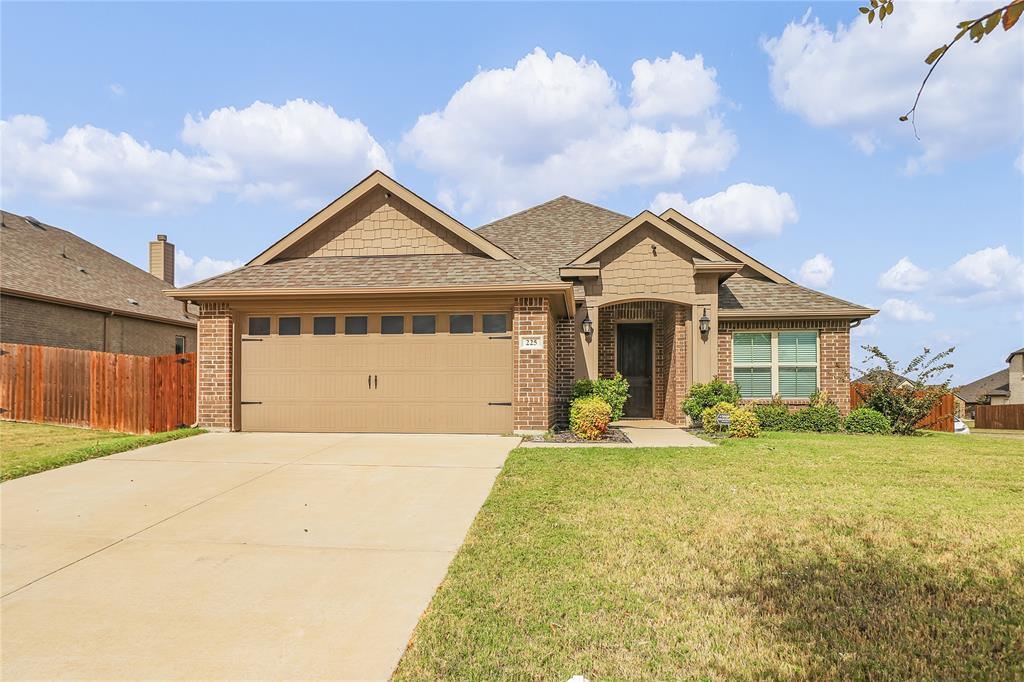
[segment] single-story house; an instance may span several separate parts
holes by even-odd
[[[174,286],[174,248],[162,234],[150,246],[150,272],[144,271],[70,232],[32,218],[0,211],[0,341],[5,342],[141,355],[162,355],[195,351],[197,320],[181,302],[168,298],[164,293],[168,286]]]
[[[250,431],[541,432],[564,420],[574,380],[622,373],[631,383],[626,415],[684,422],[680,404],[691,385],[720,376],[737,382],[746,397],[767,398],[776,393],[799,405],[817,388],[826,389],[844,411],[849,407],[850,328],[877,311],[800,286],[676,211],[628,216],[564,196],[472,230],[380,172],[375,172],[238,269],[167,293],[200,306],[198,420],[205,427]]]
[[[961,387],[957,391],[967,403],[967,413],[973,419],[976,405],[987,405],[1020,404],[1024,403],[1024,347],[1009,354],[1005,361],[1009,366],[991,374]]]

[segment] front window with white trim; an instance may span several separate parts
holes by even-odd
[[[733,379],[739,388],[742,398],[770,398],[777,393],[783,398],[806,398],[816,391],[818,386],[818,331],[787,331],[737,332],[733,334]]]

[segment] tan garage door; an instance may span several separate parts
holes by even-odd
[[[249,316],[241,344],[241,429],[245,431],[331,432],[504,433],[512,431],[512,352],[509,314],[503,313],[380,314],[346,314]]]

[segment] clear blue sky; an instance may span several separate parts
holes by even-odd
[[[471,226],[560,194],[570,194],[631,215],[653,205],[674,205],[784,273],[842,298],[885,310],[854,343],[872,342],[905,359],[918,347],[957,345],[955,381],[969,381],[1002,367],[1007,352],[1024,345],[1024,208],[1022,140],[1024,29],[994,33],[980,45],[964,44],[940,68],[918,114],[919,139],[895,118],[908,108],[924,71],[923,56],[946,40],[957,18],[970,17],[984,6],[898,3],[883,29],[861,24],[855,3],[485,4],[182,3],[178,4],[3,3],[2,16],[3,207],[66,228],[143,267],[147,242],[161,231],[187,255],[181,277],[195,277],[250,258],[377,166]]]

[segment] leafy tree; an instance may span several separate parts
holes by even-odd
[[[876,363],[867,371],[861,371],[863,376],[870,376],[870,383],[855,383],[857,392],[864,406],[875,410],[886,416],[891,424],[893,433],[901,435],[913,435],[918,427],[927,428],[931,423],[921,423],[945,394],[949,393],[949,378],[938,384],[934,383],[935,379],[952,368],[953,364],[945,361],[954,351],[955,347],[933,354],[929,348],[925,348],[900,371],[897,361],[891,358],[876,346],[865,345],[861,347],[869,354],[864,363]]]
[[[977,18],[964,20],[957,24],[958,31],[950,41],[934,49],[924,60],[930,67],[920,86],[912,106],[908,112],[899,117],[900,122],[910,120],[913,126],[917,107],[924,89],[931,75],[949,49],[967,35],[973,42],[978,43],[1001,24],[1005,32],[1011,29],[1018,21],[1024,11],[1024,0],[1012,0],[1012,2],[997,8]],[[894,0],[870,0],[870,6],[859,6],[860,13],[865,15],[869,24],[873,22],[877,15],[880,27],[887,16],[893,15],[894,9]]]

